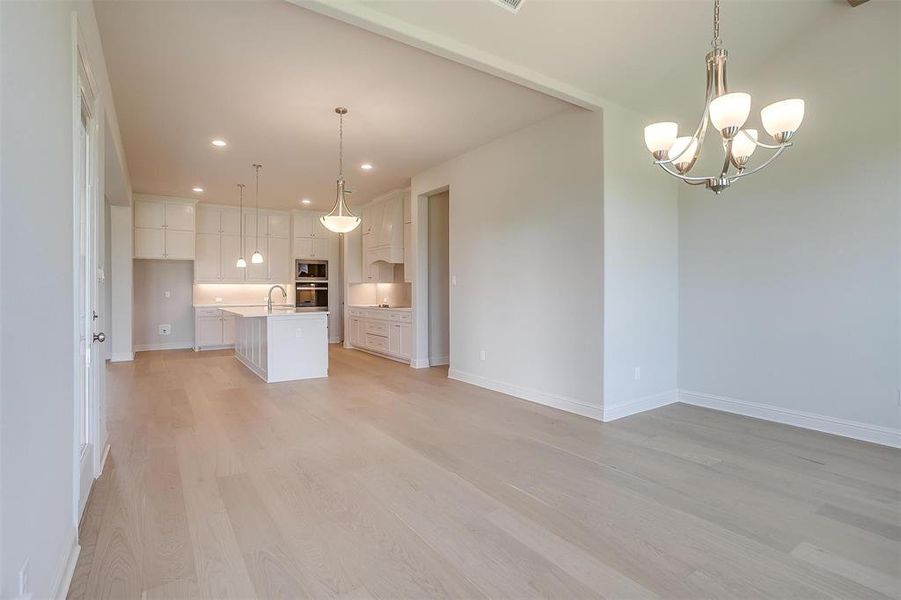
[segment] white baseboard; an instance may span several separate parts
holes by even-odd
[[[95,480],[101,476],[104,469],[111,450],[111,445],[107,442],[104,447],[103,453],[100,462],[99,471],[95,477]]]
[[[121,352],[111,354],[110,361],[115,363],[118,362],[128,362],[134,360],[134,352]]]
[[[607,422],[650,410],[678,402],[679,395],[677,389],[672,389],[667,391],[639,398],[621,403],[608,405],[606,397],[604,401],[603,414],[603,421]]]
[[[429,361],[430,360],[426,358],[416,359],[415,358],[411,360],[411,367],[419,369],[420,368],[427,368],[431,366]]]
[[[134,345],[134,352],[147,351],[166,350],[189,349],[193,349],[193,343],[187,342],[172,342],[168,343]]]
[[[449,356],[437,356],[433,357],[429,356],[429,362],[430,366],[434,366],[447,365],[449,364]]]
[[[340,344],[342,340],[341,339],[340,337],[333,337],[328,339],[328,343],[331,344]]]
[[[73,527],[69,532],[67,541],[64,548],[60,563],[60,567],[51,589],[51,598],[59,600],[64,600],[67,596],[77,561],[80,552],[80,548],[77,537],[77,528]]]
[[[679,401],[686,404],[703,407],[780,423],[892,447],[901,448],[901,429],[890,428],[769,405],[699,392],[680,390]]]
[[[451,368],[448,373],[448,378],[453,379],[516,397],[525,400],[565,411],[598,420],[603,420],[603,408],[599,405],[595,405],[563,396],[492,379]]]

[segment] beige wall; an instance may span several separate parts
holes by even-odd
[[[428,214],[428,237],[429,285],[428,306],[429,363],[432,365],[447,364],[449,359],[449,241],[449,193],[446,191],[429,197]]]
[[[792,148],[765,170],[737,183],[719,198],[702,189],[682,187],[680,199],[680,387],[684,390],[746,403],[768,415],[805,413],[825,417],[816,422],[862,424],[877,436],[881,428],[901,429],[899,391],[901,387],[900,252],[901,242],[901,149],[901,46],[901,2],[871,2],[853,9],[836,2],[829,17],[813,24],[748,82],[755,102],[749,126],[760,128],[759,109],[770,102],[792,96],[806,98],[806,115]]]
[[[134,314],[134,346],[136,351],[159,348],[185,348],[192,347],[194,342],[194,322],[192,300],[193,261],[134,260]],[[158,331],[159,324],[171,324],[171,336],[159,336]],[[168,290],[170,298],[164,297]]]

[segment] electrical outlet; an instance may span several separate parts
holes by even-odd
[[[479,354],[481,362],[486,360],[486,350],[482,349]]]
[[[641,368],[639,367],[634,367],[633,376],[635,381],[636,380],[637,381],[641,379]]]
[[[168,299],[169,298],[171,298],[171,291],[167,290],[165,291],[164,292],[164,297]]]
[[[223,302],[223,298],[221,297],[215,297],[215,301],[216,303],[220,303]]]
[[[160,324],[158,328],[159,334],[159,335],[163,336],[167,336],[171,334],[171,324]]]
[[[451,278],[451,284],[452,286],[456,286],[457,284],[457,279],[456,275],[453,275]]]

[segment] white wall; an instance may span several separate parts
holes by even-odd
[[[419,308],[428,306],[427,249],[422,246],[427,237],[427,195],[449,186],[450,273],[459,281],[450,291],[450,376],[600,419],[603,382],[603,227],[601,125],[598,113],[566,112],[492,142],[412,178],[415,266],[414,298],[414,365],[428,364],[428,314]],[[486,350],[486,360],[480,360],[481,349]]]
[[[676,184],[654,166],[643,142],[643,128],[650,120],[630,110],[611,105],[604,109],[604,376],[604,419],[610,420],[675,401],[677,386],[678,314],[678,208]]]
[[[77,12],[98,88],[99,118],[117,128],[92,4],[88,2],[0,3],[0,106],[0,196],[3,205],[0,220],[0,287],[2,291],[0,357],[0,582],[0,597],[15,595],[19,569],[28,561],[31,597],[44,599],[52,594],[64,574],[67,558],[75,547],[74,494],[74,326],[72,258],[73,238],[73,66],[72,13]],[[117,129],[113,133],[120,148]]]
[[[110,206],[111,259],[109,284],[112,303],[110,311],[111,327],[110,335],[111,359],[115,361],[127,361],[133,359],[133,325],[132,321],[133,309],[132,299],[133,289],[133,262],[132,255],[133,247],[132,210],[130,206],[117,206]]]
[[[451,197],[446,191],[429,197],[429,330],[429,364],[436,365],[446,364],[450,355],[450,330],[449,315],[450,287],[448,265],[448,203]]]
[[[794,147],[768,169],[737,184],[718,198],[705,190],[682,188],[680,203],[680,388],[768,408],[798,411],[846,421],[893,428],[901,426],[899,399],[899,311],[899,241],[901,197],[899,140],[900,6],[899,2],[871,2],[856,9],[836,2],[831,16],[812,25],[753,79],[754,108],[752,123],[759,128],[758,110],[771,101],[796,96],[807,99],[807,113]]]
[[[134,314],[134,350],[186,348],[193,347],[194,342],[193,289],[193,261],[156,260],[134,260]],[[159,336],[158,331],[159,324],[171,324],[171,332],[170,336]],[[170,292],[170,298],[165,297],[166,292]]]

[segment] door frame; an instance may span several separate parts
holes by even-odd
[[[77,14],[72,15],[73,156],[73,264],[74,364],[76,387],[73,392],[73,518],[76,528],[80,521],[92,486],[102,467],[102,444],[105,439],[102,429],[102,393],[104,385],[104,365],[103,354],[93,341],[96,309],[101,298],[99,287],[103,277],[99,268],[100,237],[103,215],[102,165],[103,115],[87,47],[78,25]],[[81,135],[83,109],[89,117],[83,141]],[[86,181],[82,176],[82,160],[85,160]],[[86,440],[82,445],[82,431],[86,431]],[[82,300],[84,304],[83,315],[79,310]],[[85,246],[82,251],[82,234]]]

